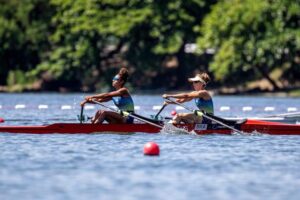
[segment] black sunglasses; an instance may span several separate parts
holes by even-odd
[[[195,83],[201,83],[201,81],[193,81],[192,83],[194,84]]]

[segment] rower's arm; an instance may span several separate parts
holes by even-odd
[[[127,90],[126,88],[123,88],[119,89],[119,90],[107,93],[103,93],[95,95],[89,96],[88,95],[85,99],[87,100],[92,99],[103,100],[104,103],[105,100],[109,101],[107,100],[111,100],[111,98],[117,96],[121,96],[129,92]]]
[[[189,93],[172,94],[165,94],[164,93],[163,98],[167,98],[169,97],[173,98],[180,99],[180,100],[176,102],[179,102],[180,101],[180,103],[192,100],[193,98],[197,98],[202,97],[200,98],[210,97],[207,91],[206,90],[203,90],[199,91],[193,91]]]
[[[124,96],[122,95],[128,94],[128,90],[125,88],[121,88],[121,89],[107,93],[102,97],[106,98],[110,98],[118,96]]]
[[[189,97],[189,93],[182,93],[178,94],[173,94],[175,95],[169,94],[165,94],[164,93],[163,98],[173,97],[171,98],[176,98],[176,102],[181,103],[187,102],[192,100],[193,98],[194,97]],[[167,104],[175,104],[167,100],[164,102]]]
[[[103,98],[104,97],[106,93],[103,93],[99,94],[90,96],[86,96],[85,99],[99,98]]]
[[[95,97],[96,101],[101,102],[106,102],[111,100],[113,98],[109,97],[105,97],[107,98],[96,98]]]
[[[164,93],[163,98],[168,98],[168,97],[180,99],[178,98],[187,98],[189,93],[180,93],[178,94],[165,94]]]
[[[209,92],[205,90],[202,90],[198,91],[194,91],[188,94],[188,98],[193,98],[191,99],[196,98],[210,99],[211,97],[209,93],[207,93]]]
[[[91,102],[92,99],[97,101],[98,102],[106,102],[111,100],[113,98],[109,97],[107,98],[90,98],[85,100],[80,103],[81,106],[83,106],[87,103],[95,104],[92,100]]]
[[[187,102],[192,100],[194,98],[178,98],[176,101],[176,102],[181,103]]]

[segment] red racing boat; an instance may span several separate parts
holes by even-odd
[[[161,128],[145,123],[127,124],[92,124],[68,123],[54,123],[56,124],[45,125],[37,126],[39,125],[31,126],[0,126],[0,133],[19,133],[42,134],[80,134],[103,133],[111,133],[126,134],[135,132],[152,133],[159,133],[161,130]],[[258,133],[274,135],[300,135],[300,125],[279,123],[280,122],[271,122],[255,120],[249,120],[249,119],[242,122],[233,124],[231,126],[240,131],[247,133]],[[181,124],[176,127],[181,128],[189,131],[193,131],[197,134],[201,135],[210,134],[232,134],[234,131],[226,127],[219,124]]]

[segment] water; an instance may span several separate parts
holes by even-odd
[[[8,200],[13,199],[160,199],[300,199],[300,136],[270,136],[266,135],[252,136],[231,136],[213,135],[207,136],[163,134],[149,134],[139,133],[131,135],[102,134],[82,135],[51,135],[7,134],[1,133],[0,138],[0,199]],[[55,118],[72,121],[79,112],[78,102],[82,99],[82,94],[63,95],[59,94],[0,94],[0,116],[8,120],[5,124],[38,124],[56,122]],[[299,99],[295,98],[237,97],[215,97],[216,114],[223,116],[258,116],[275,113],[286,112],[287,106],[300,108]],[[133,99],[141,108],[138,112],[142,114],[156,114],[152,109],[152,105],[161,105],[162,99],[158,96],[137,96]],[[142,154],[144,144],[150,141],[154,141],[160,145],[161,155],[157,157],[147,157]],[[220,106],[230,106],[232,110],[225,112],[219,111]],[[252,106],[254,110],[247,112],[242,112],[242,106]],[[267,113],[263,110],[267,106],[273,106],[276,110]],[[25,104],[25,109],[15,109],[16,104]],[[62,110],[61,105],[69,105],[73,108],[69,110]],[[41,104],[49,105],[48,109],[36,109]],[[163,114],[168,115],[174,106],[166,109]],[[25,119],[33,121],[9,121],[15,119]],[[86,114],[90,115],[96,110],[87,110]]]

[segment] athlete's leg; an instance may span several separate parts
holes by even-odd
[[[181,122],[188,124],[199,123],[201,123],[202,119],[202,117],[198,116],[197,116],[193,113],[180,113],[176,115],[173,119],[173,123],[175,124],[179,124]]]
[[[113,112],[107,112],[105,118],[106,121],[108,121],[108,123],[113,124],[122,124],[126,123],[126,119],[121,115],[119,113]]]
[[[97,113],[96,114],[94,121],[92,123],[96,124],[99,123],[103,123],[104,119],[105,120],[109,123],[115,123],[113,124],[120,123],[125,123],[125,120],[123,116],[115,112],[107,111],[101,111]]]

